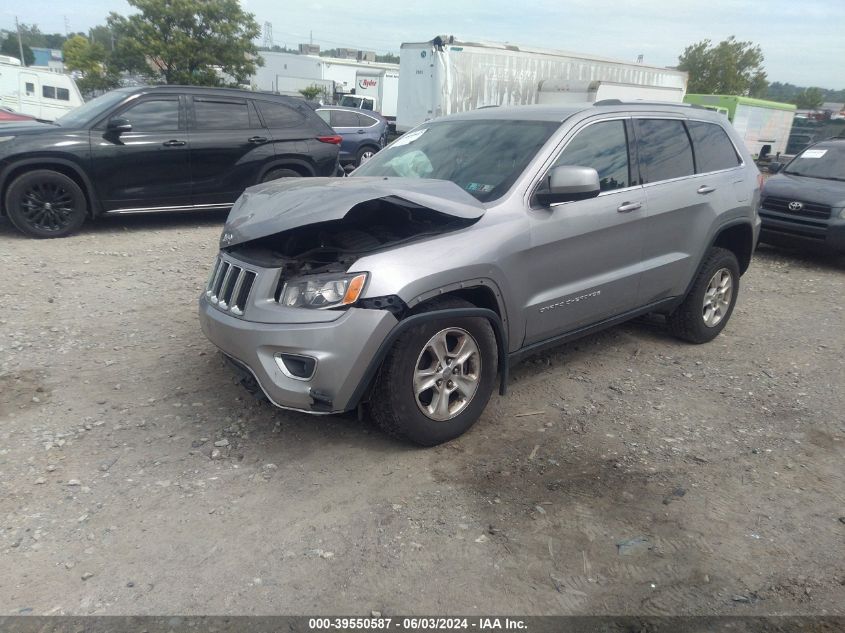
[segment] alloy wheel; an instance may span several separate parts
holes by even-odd
[[[710,327],[714,327],[720,323],[724,318],[730,306],[733,294],[733,277],[731,272],[726,268],[721,268],[712,277],[708,285],[704,295],[703,308],[703,319],[706,326]]]
[[[75,207],[72,193],[60,184],[49,182],[40,182],[34,184],[25,191],[20,203],[21,215],[33,228],[49,232],[58,232],[67,227],[71,222]]]
[[[420,411],[430,419],[440,422],[447,421],[459,415],[469,404],[477,391],[481,377],[481,354],[477,343],[470,333],[463,329],[454,327],[441,330],[432,336],[423,348],[417,360],[413,376],[413,387],[415,400]]]

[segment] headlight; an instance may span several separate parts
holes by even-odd
[[[323,309],[349,305],[355,302],[362,293],[367,277],[367,273],[354,273],[352,274],[337,274],[317,275],[285,281],[279,299],[279,304],[288,307]]]

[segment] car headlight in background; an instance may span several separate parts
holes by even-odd
[[[284,282],[279,300],[280,306],[301,308],[322,309],[344,306],[355,303],[363,291],[367,277],[367,273],[354,273],[350,274],[335,274],[317,275],[288,280]]]

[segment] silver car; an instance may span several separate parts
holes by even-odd
[[[569,107],[488,108],[431,121],[402,136],[346,178],[286,179],[249,188],[235,204],[223,230],[218,255],[199,305],[201,327],[250,387],[279,407],[318,414],[338,413],[364,406],[385,431],[423,445],[434,445],[462,435],[480,416],[497,384],[504,395],[510,366],[527,355],[649,312],[664,314],[669,332],[699,344],[715,338],[728,322],[758,237],[760,174],[733,128],[716,114],[688,105],[610,103]]]

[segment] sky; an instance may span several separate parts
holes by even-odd
[[[770,80],[839,90],[845,88],[845,17],[838,0],[613,0],[430,0],[411,2],[396,0],[296,0],[240,0],[260,23],[272,22],[274,44],[292,46],[310,39],[324,48],[346,47],[397,53],[402,42],[428,41],[436,35],[453,35],[462,40],[484,40],[586,53],[632,61],[641,53],[646,64],[660,66],[673,66],[686,46],[706,38],[718,42],[731,35],[761,45],[765,58],[764,66]],[[43,32],[65,32],[65,16],[71,31],[82,31],[103,22],[108,12],[130,13],[126,0],[28,0],[13,8],[8,4],[0,10],[0,28],[13,28],[15,15],[24,23],[37,23]]]

